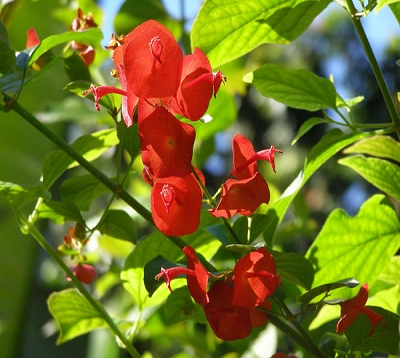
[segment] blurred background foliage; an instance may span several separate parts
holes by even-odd
[[[213,137],[201,132],[194,160],[196,165],[203,167],[209,187],[213,193],[230,171],[230,139],[239,131],[253,141],[256,149],[266,148],[273,144],[285,154],[276,158],[277,174],[272,173],[266,166],[261,168],[270,184],[273,196],[277,197],[290,183],[299,171],[309,150],[327,130],[326,125],[314,127],[292,147],[291,143],[302,123],[309,118],[321,114],[291,109],[265,98],[242,81],[243,75],[264,63],[278,63],[288,67],[308,69],[321,76],[328,77],[332,74],[338,91],[346,98],[362,95],[365,99],[356,108],[358,118],[373,117],[374,121],[390,122],[378,88],[350,21],[338,4],[332,4],[303,35],[289,45],[263,45],[244,57],[225,65],[221,70],[229,79],[219,96],[219,101],[212,102],[210,111],[224,116],[224,123],[233,125]],[[11,210],[0,202],[0,351],[2,357],[120,357],[125,356],[107,330],[99,330],[59,346],[55,345],[56,331],[45,303],[50,293],[68,286],[59,270],[30,237],[22,235]],[[86,13],[91,11],[105,36],[103,45],[107,44],[113,24],[116,34],[127,33],[144,20],[153,18],[165,24],[181,42],[183,48],[188,50],[190,26],[201,2],[189,0],[173,1],[149,0],[103,1],[100,5],[91,0],[15,0],[3,8],[0,17],[8,29],[10,45],[15,50],[24,50],[27,30],[33,26],[41,39],[67,31],[79,7]],[[351,214],[356,213],[361,203],[376,190],[349,169],[338,166],[334,157],[315,174],[295,201],[287,218],[277,233],[286,250],[304,253],[329,213],[334,207],[342,207]],[[50,68],[27,85],[20,97],[21,104],[70,142],[81,135],[113,124],[106,111],[96,112],[92,103],[72,95],[62,89],[70,81],[63,68],[63,61],[56,61]],[[14,113],[0,115],[0,180],[24,184],[34,184],[40,180],[42,161],[54,146]],[[154,357],[178,357],[197,356],[188,347],[200,348],[219,357],[230,352],[244,352],[246,342],[232,342],[214,347],[203,328],[190,321],[165,328],[165,318],[161,309],[158,314],[151,317],[142,330],[136,345],[140,352],[151,352]],[[106,307],[121,312],[127,312],[133,304],[118,282],[123,260],[132,249],[131,244],[103,238],[92,251],[101,256],[103,278],[94,289],[97,296],[103,296]],[[392,93],[399,87],[400,77],[396,63],[400,40],[399,31],[379,20],[383,27],[371,29],[377,48],[381,66]],[[114,83],[109,73],[112,66],[109,51],[99,51],[90,69],[93,80],[98,83]],[[56,247],[68,231],[68,226],[60,227],[44,223],[42,229],[50,242]],[[148,189],[138,179],[135,183],[135,192],[143,190],[143,197],[148,197]],[[389,25],[396,21],[386,9],[377,15],[388,20]],[[103,166],[110,161],[99,161],[95,163],[106,172],[111,169]],[[52,196],[59,197],[56,184]],[[109,18],[116,10],[115,21]],[[239,354],[231,353],[230,358]],[[180,337],[179,342],[172,337]]]

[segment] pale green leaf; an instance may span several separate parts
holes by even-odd
[[[77,139],[71,146],[74,150],[84,157],[86,160],[91,161],[97,158],[105,152],[105,151],[119,143],[115,128],[111,128],[83,136]],[[43,180],[45,188],[50,188],[51,186],[58,177],[67,170],[78,165],[71,157],[61,150],[57,150],[48,154],[45,159],[42,169],[43,173]]]
[[[330,80],[320,77],[309,71],[301,69],[294,70],[288,69],[280,65],[270,63],[263,65],[255,71],[246,75],[244,81],[253,84],[261,94],[284,104],[290,107],[312,111],[329,108],[336,109],[336,91],[334,86]]]
[[[98,28],[91,28],[87,30],[82,32],[68,31],[64,33],[50,36],[42,40],[40,44],[37,46],[30,59],[28,65],[32,65],[37,59],[47,51],[58,45],[72,41],[76,41],[85,44],[89,44],[96,48],[100,48],[100,42],[103,37],[101,30]]]
[[[263,43],[287,43],[295,39],[308,28],[316,16],[328,6],[330,0],[296,0],[292,1],[286,0],[207,0],[204,4],[195,20],[192,30],[191,37],[192,48],[199,47],[207,54],[213,67],[218,67],[225,63],[244,55]]]
[[[301,126],[296,136],[293,140],[291,144],[293,145],[305,134],[313,127],[316,125],[323,123],[326,123],[326,120],[322,118],[314,117],[312,117],[305,121]]]
[[[391,137],[382,135],[378,135],[368,138],[366,138],[357,142],[344,150],[344,153],[349,154],[358,153],[362,154],[366,154],[377,157],[394,160],[400,163],[400,143]]]
[[[76,337],[87,333],[93,330],[107,327],[107,324],[99,314],[79,292],[75,289],[68,289],[60,292],[52,293],[49,297],[47,302],[49,310],[56,322],[59,329],[59,335],[57,340],[57,344],[62,344]]]
[[[390,201],[382,195],[375,195],[363,204],[358,214],[354,217],[350,217],[341,209],[334,210],[329,216],[319,234],[309,249],[306,255],[313,265],[315,270],[314,286],[342,279],[344,274],[353,277],[362,284],[367,283],[372,285],[377,278],[389,263],[391,258],[396,252],[400,245],[400,223]],[[341,295],[349,296],[349,292],[340,291]]]
[[[338,162],[343,165],[350,167],[370,183],[387,194],[400,201],[400,169],[399,165],[389,162],[389,161],[377,158],[368,158],[361,155],[354,156],[350,156],[339,160]]]
[[[36,200],[40,197],[47,196],[45,191],[42,183],[35,185],[29,186],[25,186],[13,183],[0,181],[0,199],[15,209],[18,209],[31,202]]]
[[[378,0],[377,2],[377,6],[375,8],[375,14],[379,12],[382,8],[388,5],[397,3],[400,1],[398,0]]]

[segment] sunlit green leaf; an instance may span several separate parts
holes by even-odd
[[[264,237],[269,247],[272,246],[275,231],[278,224],[280,223],[294,198],[307,181],[315,172],[320,166],[337,153],[344,148],[360,139],[370,136],[370,133],[357,133],[345,134],[338,129],[334,129],[328,133],[315,145],[306,158],[304,166],[302,170],[277,201],[271,204],[268,213],[271,218],[268,227],[265,228],[264,233]]]
[[[207,53],[211,63],[214,68],[241,56],[247,53],[263,43],[288,43],[296,38],[308,28],[316,16],[328,6],[329,0],[310,1],[298,0],[294,2],[286,0],[222,0],[216,1],[208,0],[203,5],[194,23],[191,36],[192,48],[198,47]]]
[[[246,75],[244,79],[247,83],[252,83],[262,95],[273,99],[290,107],[312,111],[329,108],[336,109],[336,91],[334,86],[330,80],[318,76],[313,73],[303,69],[291,70],[280,65],[272,64],[265,64],[255,71]]]
[[[60,34],[50,36],[42,40],[32,55],[29,61],[28,65],[32,65],[37,59],[47,51],[58,45],[62,44],[67,42],[74,41],[85,44],[89,44],[96,48],[100,48],[100,42],[103,37],[101,30],[98,28],[90,28],[87,30],[82,32],[78,32],[70,31]]]
[[[383,8],[388,5],[392,4],[397,3],[400,1],[398,0],[378,0],[377,2],[377,6],[375,8],[375,13],[377,13]]]
[[[76,205],[70,202],[48,201],[44,201],[40,206],[37,212],[38,214],[38,218],[46,218],[50,219],[57,224],[61,224],[67,221],[72,221],[79,222],[83,223],[84,221],[80,212]]]
[[[382,135],[378,135],[372,137],[363,139],[357,142],[344,150],[344,153],[349,154],[358,153],[362,154],[366,154],[377,157],[394,160],[400,163],[400,143],[391,137]]]
[[[59,329],[59,335],[57,340],[57,344],[62,344],[76,337],[87,333],[93,330],[107,327],[106,323],[100,315],[76,289],[68,289],[60,292],[52,293],[49,297],[47,302],[49,310],[56,322]]]
[[[97,158],[112,146],[116,145],[119,141],[116,134],[116,130],[112,128],[83,136],[78,139],[70,146],[76,151],[83,156],[86,160],[91,161]],[[79,165],[71,157],[61,150],[57,150],[48,154],[44,161],[42,169],[43,173],[43,180],[45,188],[49,188],[60,175],[68,169]]]
[[[293,140],[291,144],[293,145],[305,134],[313,127],[316,125],[323,123],[326,123],[326,120],[322,118],[315,117],[311,117],[313,118],[310,118],[302,124],[296,136]]]
[[[137,239],[136,226],[133,220],[129,214],[125,211],[121,210],[109,210],[104,217],[98,230],[103,234],[114,238],[131,242],[136,243]]]
[[[28,186],[24,186],[12,183],[0,181],[0,199],[15,209],[18,209],[31,202],[36,200],[40,197],[47,196],[42,183],[36,185]]]
[[[344,271],[348,276],[354,277],[358,282],[373,284],[400,246],[400,224],[395,210],[389,200],[382,195],[375,195],[363,204],[358,214],[354,217],[350,217],[341,209],[334,210],[329,216],[319,234],[309,249],[306,255],[313,265],[315,270],[314,287],[328,282],[342,279]],[[340,291],[345,295],[349,293]]]
[[[400,201],[400,169],[399,165],[389,162],[389,161],[377,158],[367,158],[361,155],[357,155],[355,156],[350,156],[339,160],[338,162],[343,165],[350,167],[366,180],[381,190],[399,201]]]
[[[273,254],[277,271],[277,273],[281,275],[282,280],[288,282],[301,286],[307,289],[311,288],[313,281],[314,275],[314,271],[310,261],[303,256],[297,253],[286,253],[274,252]]]

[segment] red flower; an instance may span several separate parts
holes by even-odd
[[[181,76],[181,82],[178,90],[172,102],[171,107],[174,112],[190,119],[194,121],[198,120],[203,116],[207,109],[212,95],[217,93],[221,83],[226,79],[220,72],[213,74],[210,63],[205,53],[196,47],[193,54],[187,55],[183,58],[183,66]]]
[[[237,306],[232,304],[232,299],[234,295],[234,287],[226,282],[220,280],[213,283],[208,293],[209,301],[204,307],[205,313],[208,321],[216,336],[224,340],[233,340],[242,339],[248,336],[251,332],[253,327],[258,327],[265,323],[268,317],[266,313],[255,309],[251,309],[244,307]],[[272,304],[269,301],[263,308],[270,309]]]
[[[151,209],[154,222],[158,229],[166,235],[175,236],[179,236],[192,233],[197,230],[200,220],[200,213],[202,202],[202,191],[193,174],[183,177],[172,176],[164,178],[158,178],[155,182],[151,192]],[[204,182],[204,178],[200,172],[198,173]]]
[[[163,106],[155,109],[152,114],[148,116],[139,123],[139,132],[141,143],[141,151],[143,164],[148,167],[152,175],[158,178],[163,178],[169,176],[175,176],[184,177],[189,175],[192,171],[191,163],[195,136],[195,131],[193,127],[178,120]]]
[[[233,178],[227,180],[222,187],[222,191],[219,204],[209,212],[216,217],[220,217],[229,218],[236,214],[239,214],[247,216],[252,214],[262,203],[268,203],[270,199],[270,193],[268,185],[263,177],[258,171],[257,160],[268,160],[275,171],[274,156],[274,152],[282,152],[279,150],[275,150],[273,146],[269,149],[255,153],[252,143],[246,138],[240,134],[234,137],[232,142],[233,162],[233,168],[230,174]]]
[[[161,272],[155,278],[158,280],[163,277],[171,293],[173,292],[170,286],[170,281],[179,275],[186,275],[187,279],[188,288],[194,300],[203,306],[209,302],[207,291],[208,278],[212,275],[206,270],[197,257],[194,249],[189,246],[185,246],[183,249],[187,259],[187,268],[177,266],[166,270],[161,267]]]
[[[367,316],[371,323],[372,327],[369,333],[370,336],[374,332],[375,327],[380,320],[383,324],[382,315],[378,314],[370,308],[365,307],[368,297],[368,285],[366,282],[360,289],[357,295],[350,299],[340,303],[341,309],[341,316],[337,324],[336,329],[336,333],[341,333],[348,329],[355,319],[362,313],[363,313]]]
[[[182,66],[183,54],[179,45],[170,31],[164,26],[153,20],[149,20],[136,27],[129,35],[129,40],[125,42],[123,61],[126,78],[133,92],[138,98],[157,98],[170,97],[174,96],[178,88]]]
[[[97,272],[93,266],[87,264],[83,264],[79,263],[79,264],[71,266],[70,269],[79,280],[80,281],[85,284],[90,284],[96,277],[97,279]],[[68,277],[65,278],[69,281],[71,281],[72,280]]]
[[[25,49],[36,46],[40,44],[40,40],[36,31],[33,27],[29,29],[27,33],[27,40],[26,44]]]
[[[219,203],[216,208],[209,211],[213,216],[218,217],[230,218],[236,214],[239,214],[247,216],[252,214],[262,203],[269,203],[270,195],[268,185],[262,175],[257,172],[254,176],[248,179],[239,180],[233,179],[228,179],[223,185]]]
[[[279,276],[276,275],[276,269],[274,259],[271,253],[268,252],[266,248],[263,247],[246,255],[237,262],[234,268],[234,295],[232,301],[232,305],[250,308],[262,305],[269,296],[275,291],[276,287],[280,281]]]

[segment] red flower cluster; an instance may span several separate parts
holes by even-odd
[[[182,50],[169,30],[155,20],[150,20],[137,27],[126,36],[113,36],[107,48],[114,50],[113,59],[122,89],[108,86],[91,87],[85,94],[92,92],[95,98],[96,108],[99,109],[98,101],[106,94],[115,93],[122,95],[122,116],[127,126],[132,126],[134,114],[137,110],[138,125],[141,144],[141,153],[144,166],[143,177],[152,186],[151,201],[153,219],[157,227],[166,235],[179,236],[194,232],[199,225],[203,191],[197,182],[193,170],[204,183],[203,175],[191,165],[195,132],[192,126],[177,119],[175,115],[183,116],[193,121],[197,121],[205,114],[212,96],[216,94],[225,78],[220,71],[213,73],[208,58],[200,49],[196,48],[193,54],[183,56]]]
[[[220,217],[229,218],[236,214],[240,214],[246,216],[250,215],[263,203],[268,204],[270,197],[269,187],[264,178],[259,172],[257,162],[259,160],[267,160],[275,172],[274,156],[275,152],[282,153],[282,151],[275,149],[273,145],[268,149],[257,152],[255,152],[252,143],[240,133],[233,138],[232,146],[233,158],[233,168],[227,180],[223,185],[219,203],[214,209],[210,210],[211,214],[216,217]]]
[[[370,321],[372,326],[369,335],[372,334],[378,322],[384,323],[382,316],[377,313],[370,308],[364,307],[368,299],[368,285],[366,282],[360,289],[357,295],[350,299],[343,302],[339,303],[341,307],[341,316],[337,324],[336,328],[336,332],[341,333],[348,329],[355,319],[362,313],[366,315]]]
[[[225,340],[233,340],[245,338],[250,334],[253,328],[263,325],[268,320],[268,315],[264,310],[271,310],[272,302],[267,300],[274,292],[281,279],[276,274],[276,269],[273,256],[263,247],[246,255],[237,262],[233,271],[233,275],[226,276],[224,280],[218,280],[213,282],[208,292],[207,285],[210,277],[218,278],[207,271],[198,259],[193,248],[186,246],[183,250],[188,261],[187,268],[181,267],[174,267],[166,270],[162,269],[156,277],[158,281],[162,276],[171,292],[170,281],[178,275],[186,274],[189,291],[194,300],[203,306],[207,319],[216,336]]]

